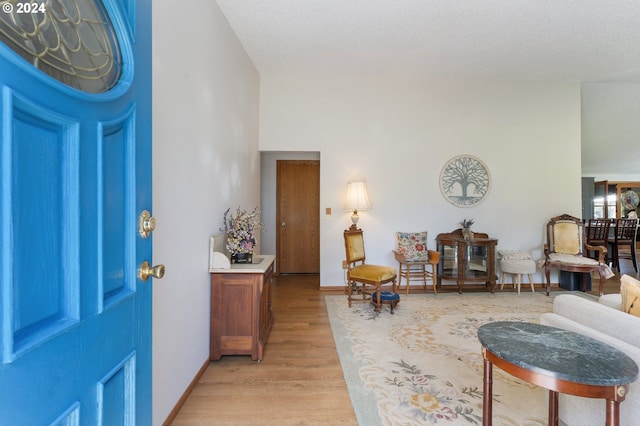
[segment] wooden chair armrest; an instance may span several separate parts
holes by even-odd
[[[598,259],[599,263],[604,263],[605,255],[606,255],[608,251],[606,247],[602,246],[593,246],[585,243],[584,246],[586,250],[598,251],[599,252]]]
[[[400,263],[406,263],[407,261],[405,256],[398,251],[397,250],[393,250],[394,255],[396,260]]]
[[[426,262],[431,264],[435,264],[439,263],[440,253],[436,251],[428,250],[427,251],[428,256],[425,260]],[[396,260],[400,263],[407,263],[408,261],[406,257],[397,250],[393,250],[394,255]],[[425,261],[418,261],[423,263]],[[414,263],[419,263],[417,261]]]

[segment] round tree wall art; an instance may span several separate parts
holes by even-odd
[[[490,185],[490,179],[489,170],[483,162],[474,156],[468,155],[460,155],[449,160],[442,169],[440,174],[439,181],[440,190],[445,198],[454,205],[460,207],[471,207],[482,201],[488,193]]]

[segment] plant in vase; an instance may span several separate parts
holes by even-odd
[[[467,240],[469,239],[473,239],[474,235],[472,229],[471,231],[471,227],[474,223],[474,219],[463,219],[463,220],[460,224],[462,232],[463,238]]]
[[[224,214],[224,227],[220,230],[225,232],[227,236],[226,248],[231,255],[231,259],[232,263],[251,263],[256,243],[255,232],[263,228],[263,224],[258,219],[260,212],[257,207],[252,211],[241,210],[238,206],[234,215],[229,208]]]

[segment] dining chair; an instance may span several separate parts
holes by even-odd
[[[366,260],[363,236],[363,232],[360,228],[344,230],[344,237],[347,267],[347,283],[348,305],[350,308],[353,300],[352,296],[354,291],[362,293],[362,301],[370,300],[375,306],[375,311],[380,312],[383,302],[390,305],[391,313],[394,313],[394,308],[400,299],[396,291],[396,282],[397,276],[395,268],[381,265],[367,264]],[[381,286],[391,283],[393,291],[389,292],[381,290]],[[357,289],[357,283],[361,283],[361,288]],[[373,288],[371,291],[369,287]]]
[[[587,228],[586,229],[586,241],[588,245],[597,246],[602,246],[607,247],[608,245],[611,220],[609,219],[600,218],[596,219],[589,219]],[[597,258],[597,252],[589,249],[588,256],[592,258]],[[608,253],[605,253],[605,261],[607,264]]]
[[[396,248],[394,251],[394,255],[399,264],[398,273],[398,287],[400,287],[403,277],[406,281],[406,294],[409,294],[411,281],[421,281],[423,285],[423,289],[427,289],[427,280],[430,279],[434,294],[437,294],[436,284],[437,282],[437,266],[439,262],[440,256],[439,252],[427,249],[427,231],[421,232],[396,232]]]
[[[618,218],[615,222],[614,239],[609,241],[610,250],[612,254],[611,257],[612,267],[620,271],[620,259],[629,259],[632,261],[635,271],[638,272],[636,253],[636,240],[638,219]],[[628,246],[628,251],[624,248]],[[623,247],[623,251],[619,249]]]

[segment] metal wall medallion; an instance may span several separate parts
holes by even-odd
[[[483,162],[474,156],[468,155],[460,155],[449,160],[442,169],[439,178],[439,183],[440,189],[444,197],[452,204],[458,207],[471,207],[479,203],[487,196],[490,186],[490,179],[489,170]]]

